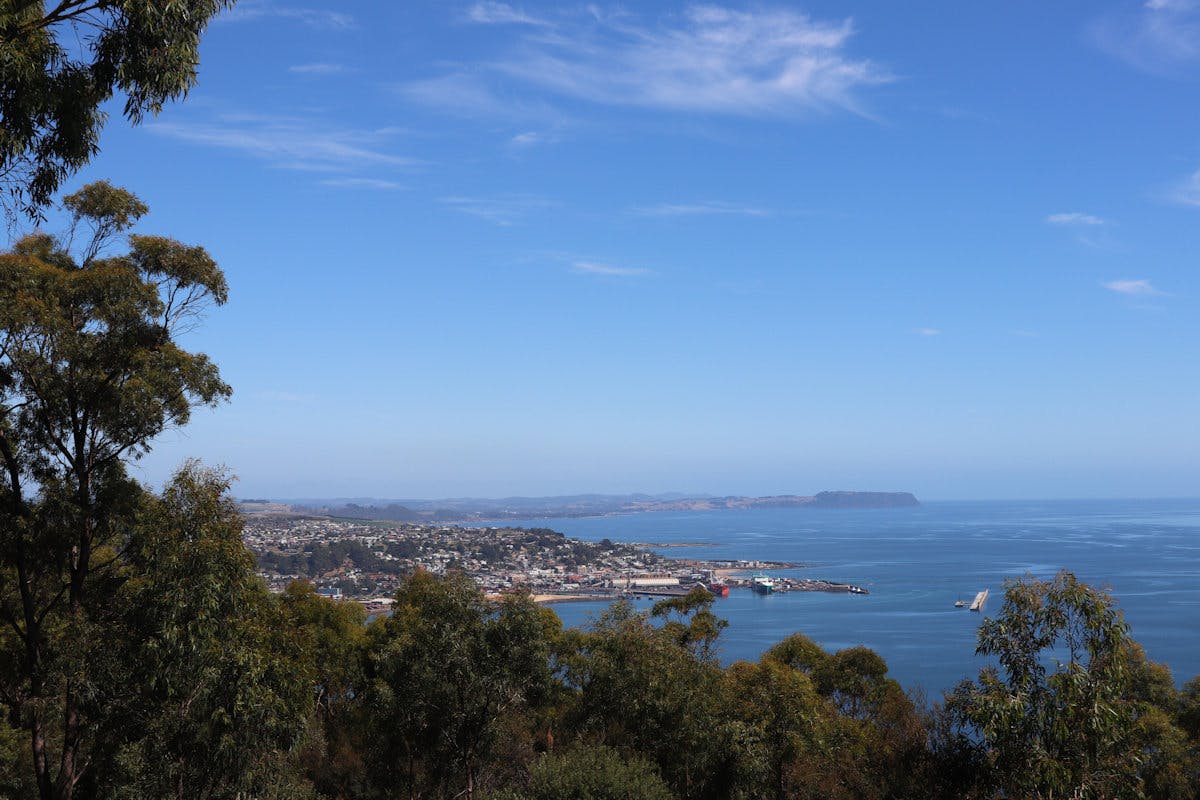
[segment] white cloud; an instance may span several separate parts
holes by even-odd
[[[554,28],[540,26],[527,29],[507,55],[489,63],[480,63],[434,79],[407,83],[401,90],[414,99],[446,106],[455,105],[456,99],[478,113],[499,103],[494,94],[495,81],[505,79],[522,88],[605,105],[641,107],[664,111],[716,113],[746,116],[795,116],[816,110],[843,109],[858,110],[857,90],[892,80],[889,73],[871,61],[850,57],[846,51],[854,30],[850,20],[818,21],[790,9],[741,11],[702,4],[650,24],[624,15],[610,17],[594,14],[569,20]],[[511,7],[492,4],[478,13],[488,19],[518,15]]]
[[[324,62],[311,63],[294,65],[289,67],[289,71],[298,74],[326,75],[339,74],[343,73],[347,71],[345,66],[341,64]]]
[[[224,22],[240,22],[264,19],[284,19],[296,21],[311,27],[328,30],[346,30],[356,27],[355,19],[351,15],[341,12],[318,8],[298,7],[274,3],[269,0],[242,0],[237,5],[217,16],[216,20]]]
[[[1066,213],[1058,213],[1049,215],[1046,219],[1047,223],[1060,226],[1099,226],[1107,224],[1106,220],[1093,215],[1079,212],[1068,212]]]
[[[552,132],[525,131],[512,136],[508,141],[508,146],[519,149],[530,148],[537,146],[554,144],[560,141],[558,135]]]
[[[1114,13],[1097,20],[1091,27],[1092,38],[1100,48],[1137,68],[1153,73],[1170,74],[1200,64],[1200,5],[1194,0],[1147,0],[1139,10]]]
[[[1185,11],[1194,8],[1195,4],[1194,0],[1148,0],[1144,5],[1147,9],[1159,11]]]
[[[656,217],[703,216],[717,215],[762,217],[771,214],[768,210],[751,206],[734,204],[720,201],[709,201],[707,202],[673,204],[667,203],[634,209],[635,213],[645,216]]]
[[[453,196],[439,198],[439,202],[462,213],[477,217],[503,227],[508,227],[522,221],[531,213],[551,207],[554,204],[544,198],[532,195],[512,194],[493,197]]]
[[[403,188],[402,184],[393,181],[375,178],[353,177],[329,179],[320,181],[321,185],[337,188],[387,190],[394,190]]]
[[[392,153],[385,147],[394,130],[363,130],[328,126],[317,120],[257,115],[226,115],[209,122],[154,122],[145,126],[154,133],[205,146],[234,150],[282,168],[322,171],[344,171],[363,168],[402,168],[416,165],[416,160]]]
[[[571,265],[572,271],[583,274],[626,277],[647,275],[652,271],[642,268],[613,266],[592,261],[576,261]]]
[[[531,119],[550,124],[559,124],[562,117],[543,102],[515,98],[510,95],[500,96],[494,91],[489,80],[477,70],[451,73],[431,78],[408,82],[395,88],[399,94],[414,102],[469,116],[483,116],[494,119],[510,119],[527,124]]]
[[[520,24],[538,26],[548,26],[548,22],[532,16],[506,3],[486,1],[476,3],[467,10],[467,19],[472,22],[482,24]]]
[[[1200,169],[1192,174],[1189,178],[1178,187],[1173,194],[1173,199],[1177,202],[1187,205],[1200,206]]]
[[[1141,279],[1120,279],[1101,283],[1103,287],[1109,290],[1123,295],[1140,297],[1164,295],[1164,293],[1153,286],[1149,280]]]
[[[929,337],[941,335],[942,331],[941,330],[927,327],[917,328],[915,332],[919,335]]]

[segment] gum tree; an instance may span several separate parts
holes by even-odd
[[[92,666],[102,661],[105,631],[111,628],[122,560],[142,498],[141,488],[126,475],[126,463],[145,453],[156,436],[169,427],[185,423],[196,404],[215,404],[230,393],[207,356],[182,349],[176,338],[210,303],[224,303],[228,290],[222,273],[204,249],[161,237],[126,234],[147,209],[131,192],[96,182],[62,201],[72,223],[61,237],[40,233],[22,238],[0,261],[0,535],[0,699],[28,738],[40,798],[70,798],[89,765],[89,704],[98,694]]]
[[[502,735],[544,704],[554,688],[549,665],[550,650],[559,625],[556,615],[535,605],[529,595],[508,595],[497,601],[488,600],[466,574],[452,571],[442,578],[420,570],[408,577],[397,591],[391,617],[372,623],[367,698],[373,741],[368,754],[369,770],[380,797],[475,797],[486,766],[503,744]]]
[[[965,682],[956,688],[949,707],[968,731],[974,732],[982,742],[996,787],[1005,796],[1037,798],[1108,798],[1141,796],[1144,788],[1139,770],[1142,760],[1136,729],[1137,718],[1145,709],[1133,692],[1132,643],[1128,628],[1109,597],[1064,571],[1048,582],[1031,579],[1008,581],[1001,613],[980,625],[977,653],[994,657],[1000,666],[983,669],[977,682]]]
[[[146,113],[157,113],[167,101],[179,98],[196,82],[200,36],[215,13],[233,4],[229,0],[63,0],[47,3],[37,0],[0,0],[0,180],[20,209],[31,214],[47,204],[63,180],[94,157],[106,116],[100,107],[118,92],[124,96],[123,115],[131,122],[138,123]]]
[[[158,496],[146,495],[124,555],[116,621],[105,632],[106,654],[97,656],[97,689],[87,703],[96,718],[90,755],[94,767],[81,785],[79,795],[120,800],[163,797],[217,800],[252,797],[269,800],[308,796],[293,755],[313,712],[319,655],[292,622],[291,616],[256,573],[253,555],[243,544],[243,521],[224,474],[188,462]]]

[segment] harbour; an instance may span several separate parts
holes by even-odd
[[[1200,501],[1156,501],[929,502],[919,509],[835,512],[769,510],[633,515],[621,517],[538,521],[582,539],[652,542],[713,542],[705,547],[675,548],[663,553],[700,560],[739,559],[786,562],[802,566],[778,569],[764,567],[732,575],[730,597],[717,600],[713,612],[730,622],[718,645],[722,661],[756,660],[763,651],[793,632],[803,633],[829,649],[866,645],[880,653],[888,662],[889,674],[907,687],[921,686],[934,697],[988,664],[975,653],[978,624],[1002,607],[1004,580],[1028,575],[1048,580],[1060,569],[1072,569],[1080,579],[1109,590],[1149,657],[1170,667],[1178,684],[1200,673],[1200,589],[1193,577],[1200,572]],[[795,591],[758,594],[737,583],[756,571],[766,572],[776,582],[826,578],[866,589],[870,595],[850,598],[837,591]],[[607,600],[554,605],[566,625],[584,625],[607,606]],[[978,591],[989,586],[989,596],[977,613],[963,613]],[[957,596],[964,608],[953,607]]]

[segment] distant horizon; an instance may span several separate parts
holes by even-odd
[[[735,497],[757,498],[768,497],[810,497],[819,493],[780,493],[748,494],[703,492],[695,493],[667,491],[622,493],[606,492],[583,492],[560,494],[523,494],[496,496],[468,495],[453,495],[438,497],[329,496],[295,497],[277,497],[266,495],[237,495],[237,501],[245,503],[259,501],[293,505],[343,503],[378,505],[382,504],[431,503],[458,501],[498,502],[508,500],[552,500],[585,497],[608,498],[629,498],[636,497],[692,499]],[[967,502],[989,503],[1024,502],[1096,502],[1109,501],[1118,502],[1165,501],[1200,502],[1200,496],[1175,495],[1147,496],[1088,496],[996,497],[932,497],[927,499],[914,492],[910,492],[921,504]],[[887,492],[903,492],[904,490],[844,489],[827,489],[818,491]]]

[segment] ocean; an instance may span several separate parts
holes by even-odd
[[[758,658],[764,650],[793,632],[801,632],[831,650],[858,645],[870,646],[887,660],[891,676],[908,688],[921,688],[932,702],[962,679],[975,676],[987,660],[974,654],[979,621],[1000,609],[1004,580],[1027,575],[1050,579],[1060,568],[1110,592],[1150,659],[1169,665],[1179,685],[1200,673],[1200,500],[1092,500],[1084,501],[929,502],[917,508],[869,510],[770,509],[640,514],[590,518],[543,519],[511,524],[548,527],[583,540],[704,543],[700,546],[660,550],[666,556],[708,559],[757,559],[803,563],[805,567],[772,574],[847,582],[868,588],[869,596],[798,592],[765,596],[734,590],[729,598],[716,600],[715,612],[730,623],[719,648],[723,662]],[[580,602],[553,605],[566,626],[586,625],[606,604]],[[981,615],[953,607],[957,599],[969,601],[984,588],[992,592]]]

